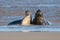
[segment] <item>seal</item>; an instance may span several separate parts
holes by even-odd
[[[21,25],[30,25],[32,22],[31,12],[28,10],[25,12],[25,16],[23,20],[22,21]]]
[[[30,25],[32,21],[32,18],[30,13],[32,13],[28,10],[26,10],[25,13],[25,17],[23,19],[17,20],[14,21],[9,23],[8,25],[18,25],[16,24],[21,25]]]
[[[42,11],[41,11],[39,8],[35,14],[35,16],[33,20],[33,24],[36,25],[44,25],[45,23],[45,22]]]
[[[18,25],[22,23],[22,19],[18,20],[16,20],[9,23],[8,25]]]

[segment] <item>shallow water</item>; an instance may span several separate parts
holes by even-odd
[[[10,22],[18,19],[22,19],[21,18],[20,16],[24,16],[24,12],[28,9],[30,10],[32,15],[34,15],[37,9],[41,9],[43,13],[45,18],[50,21],[54,24],[60,24],[60,4],[59,6],[60,2],[59,0],[42,0],[44,1],[40,0],[2,0],[4,1],[0,0],[0,25],[6,25]]]
[[[55,24],[55,27],[51,27],[54,25],[47,26],[49,25],[43,26],[38,26],[40,25],[33,26],[35,25],[31,26],[25,26],[17,25],[13,25],[11,26],[0,26],[0,31],[5,32],[14,32],[12,31],[17,32],[59,32],[60,30],[60,26],[59,28],[60,25],[56,26]]]

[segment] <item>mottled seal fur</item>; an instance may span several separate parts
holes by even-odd
[[[33,20],[33,24],[36,25],[44,25],[45,23],[42,11],[40,9],[36,11],[38,12],[35,13],[35,16]]]

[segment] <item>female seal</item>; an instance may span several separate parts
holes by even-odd
[[[30,13],[30,12],[31,11],[27,10],[25,12],[25,17],[22,19],[14,21],[9,23],[8,25],[18,25],[16,24],[21,25],[30,25],[32,20]]]
[[[25,13],[25,16],[23,20],[22,19],[22,24],[20,25],[30,25],[32,21],[31,14],[31,13],[28,9]]]

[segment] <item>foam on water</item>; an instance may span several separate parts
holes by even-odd
[[[41,25],[43,26],[37,25],[28,26],[16,25],[12,25],[10,26],[0,26],[0,31],[7,32],[59,32],[60,30],[60,26],[59,28],[60,25],[56,26],[57,25],[49,25],[51,26],[47,25],[43,25],[45,26]],[[54,26],[54,27],[53,28],[53,26]]]

